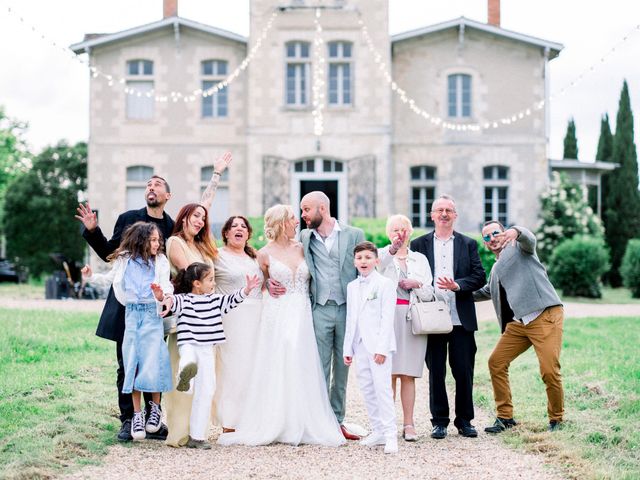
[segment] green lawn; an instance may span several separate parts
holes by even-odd
[[[511,364],[510,375],[515,411],[514,415],[520,426],[510,432],[501,435],[507,443],[518,449],[544,453],[564,467],[567,474],[576,479],[639,479],[640,473],[640,319],[608,317],[565,320],[561,359],[565,396],[566,425],[562,431],[551,433],[545,431],[547,426],[545,386],[539,376],[537,359],[532,348]],[[476,401],[493,412],[493,397],[487,366],[487,360],[498,338],[498,327],[493,322],[482,324],[477,336],[478,348],[476,367]]]
[[[610,304],[640,304],[640,298],[632,298],[630,290],[625,288],[613,288],[604,286],[602,289],[602,298],[598,299],[594,299],[582,297],[573,297],[563,296],[561,291],[558,292],[564,302],[581,303]]]
[[[50,478],[66,466],[93,462],[106,452],[106,447],[114,442],[116,430],[119,426],[114,381],[115,366],[114,343],[94,337],[96,314],[74,314],[65,312],[15,310],[0,309],[0,446],[0,478],[21,479]]]

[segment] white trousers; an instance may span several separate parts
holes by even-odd
[[[214,346],[210,345],[201,346],[189,344],[184,344],[179,347],[179,351],[180,359],[178,372],[181,372],[185,365],[192,363],[196,363],[198,368],[198,373],[192,381],[192,386],[193,396],[190,420],[190,436],[196,440],[206,440],[207,436],[207,431],[210,419],[211,408],[216,384]]]
[[[372,428],[372,433],[392,437],[397,435],[397,430],[391,380],[392,364],[392,354],[387,356],[384,363],[378,364],[374,362],[374,355],[368,352],[362,341],[359,341],[355,349],[355,358],[357,370],[357,376]]]

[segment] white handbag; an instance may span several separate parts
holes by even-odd
[[[451,332],[453,328],[451,320],[450,307],[446,301],[436,299],[428,302],[421,301],[416,294],[415,301],[411,303],[409,311],[412,327],[412,332],[414,335],[431,334],[443,334]]]

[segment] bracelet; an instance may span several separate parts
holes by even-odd
[[[222,173],[214,170],[213,174],[215,175],[222,176]]]

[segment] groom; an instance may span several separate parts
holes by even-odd
[[[353,247],[364,240],[364,234],[362,230],[340,223],[330,215],[330,200],[322,191],[313,191],[303,197],[300,205],[302,212],[301,217],[309,228],[302,231],[300,235],[305,257],[311,276],[310,286],[314,328],[320,357],[329,393],[330,402],[345,439],[358,440],[359,436],[349,433],[342,424],[345,415],[346,389],[348,370],[343,361],[343,345],[345,334],[347,285],[358,276],[354,264]],[[269,291],[274,296],[281,295],[286,290],[272,282]]]

